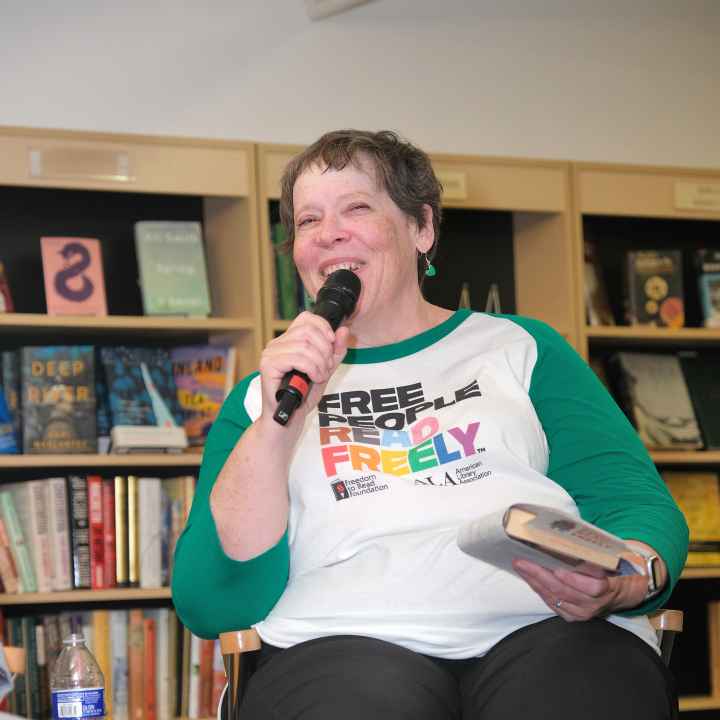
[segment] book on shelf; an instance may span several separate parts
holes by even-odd
[[[103,537],[103,556],[105,576],[105,582],[107,587],[116,587],[116,540],[115,517],[115,504],[114,479],[102,478],[102,515]]]
[[[97,452],[94,364],[94,354],[92,346],[33,346],[21,348],[21,376],[23,419],[23,449],[26,454],[62,454],[93,453]]]
[[[633,250],[626,253],[626,314],[629,325],[648,325],[661,327],[678,328],[683,327],[685,320],[684,305],[682,251],[678,250]]]
[[[104,316],[108,315],[100,241],[95,238],[49,236],[41,238],[41,250],[47,311],[49,315],[77,315]]]
[[[156,619],[149,614],[143,617],[143,654],[144,658],[143,669],[143,720],[157,720],[157,688],[156,637]]]
[[[53,562],[51,556],[49,529],[49,516],[47,484],[44,480],[30,480],[3,485],[4,491],[11,494],[17,515],[21,526],[25,544],[29,552],[30,560],[33,565],[37,591],[44,593],[52,591],[53,587]]]
[[[282,320],[293,320],[298,313],[298,279],[297,272],[288,243],[286,230],[281,222],[271,224],[271,239],[275,261],[276,297],[278,318]]]
[[[99,454],[106,454],[110,451],[112,420],[105,369],[102,360],[101,351],[99,347],[95,347],[95,385],[97,450]]]
[[[135,223],[135,240],[144,313],[148,315],[182,315],[207,317],[211,313],[211,308],[201,224],[197,222],[143,221]]]
[[[457,545],[466,553],[507,572],[513,572],[512,559],[527,559],[552,570],[560,568],[573,570],[588,565],[616,574],[643,574],[645,565],[642,558],[625,544],[623,540],[574,515],[548,506],[522,503],[516,503],[505,508],[464,523],[457,532]]]
[[[128,555],[129,549],[128,522],[128,477],[116,476],[113,478],[115,529],[115,579],[117,587],[127,587],[129,582],[129,559]]]
[[[104,552],[105,548],[104,516],[103,511],[103,484],[102,477],[98,475],[87,475],[88,525],[89,537],[91,589],[100,589],[109,587],[106,580]]]
[[[679,359],[676,355],[627,352],[618,352],[611,357],[611,365],[619,395],[619,402],[634,425],[647,448],[658,450],[670,450],[674,449],[691,450],[702,448],[703,443],[697,419],[689,396],[688,389]]]
[[[71,547],[71,540],[69,522],[69,509],[66,477],[54,477],[45,480],[48,497],[49,519],[49,531],[51,551],[51,558],[53,566],[53,590],[58,591],[70,590],[72,586]]]
[[[3,586],[3,592],[10,594],[16,594],[20,592],[19,578],[8,534],[5,528],[5,524],[0,510],[0,580]]]
[[[1,366],[0,381],[15,432],[16,441],[18,452],[22,452],[22,422],[21,389],[20,354],[19,350],[5,350],[0,353],[0,362]]]
[[[7,405],[4,393],[0,390],[0,454],[17,454],[18,452],[16,437],[11,415]]]
[[[139,553],[139,533],[138,478],[132,475],[127,477],[127,521],[128,575],[127,584],[131,587],[139,587],[140,556]]]
[[[234,384],[236,351],[233,346],[207,344],[175,347],[170,349],[170,355],[180,408],[184,417],[184,426],[190,447],[200,448],[204,445],[210,428]]]
[[[37,581],[33,559],[25,537],[13,496],[6,488],[0,491],[0,513],[8,538],[10,547],[19,579],[20,592],[29,593],[37,591]]]
[[[680,351],[679,356],[682,369],[692,403],[700,428],[705,449],[710,450],[720,450],[720,381],[720,355],[693,351]]]
[[[0,261],[0,313],[10,313],[14,312],[14,305],[6,272],[4,263]]]
[[[112,651],[111,647],[109,609],[96,609],[91,612],[91,622],[93,630],[93,653],[105,680],[105,707],[106,717],[112,717],[112,690],[111,659]]]
[[[586,311],[588,326],[615,326],[615,319],[609,303],[607,289],[604,278],[603,270],[600,264],[596,247],[592,242],[586,240],[584,244],[584,280]]]
[[[137,607],[129,610],[127,646],[128,644],[128,720],[143,720],[144,702],[144,620],[143,611]]]
[[[698,249],[695,254],[696,266],[698,274],[698,286],[704,326],[710,328],[720,328],[720,250],[708,249]]]
[[[162,586],[162,524],[161,520],[162,512],[162,486],[160,478],[140,477],[137,480],[138,508],[138,547],[139,565],[138,576],[139,586],[143,588],[154,588]]]
[[[685,516],[689,529],[690,543],[686,565],[690,567],[720,565],[720,485],[717,473],[702,471],[673,471],[662,471],[662,476],[678,506]]]
[[[91,568],[89,536],[89,518],[87,481],[85,477],[71,474],[67,479],[70,536],[72,567],[72,584],[74,589],[91,589]]]
[[[113,452],[126,452],[136,450],[180,450],[187,446],[187,438],[183,425],[184,419],[180,407],[168,348],[146,347],[114,346],[101,348],[100,352],[106,380],[112,426],[111,435]]]
[[[128,720],[128,610],[111,609],[109,616],[109,628],[111,652],[111,700],[113,720]]]

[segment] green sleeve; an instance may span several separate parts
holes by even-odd
[[[678,508],[635,430],[592,370],[558,333],[540,321],[512,316],[508,318],[524,328],[536,341],[538,356],[532,375],[529,394],[549,443],[549,466],[546,474],[572,496],[583,518],[620,537],[642,541],[653,547],[666,562],[670,580],[661,594],[626,614],[632,615],[643,614],[661,606],[666,602],[684,566],[688,544],[688,529],[683,514]]]
[[[212,638],[225,631],[246,628],[263,619],[273,607],[284,590],[288,578],[289,558],[287,531],[276,545],[260,555],[247,561],[237,561],[227,556],[221,546],[209,503],[210,493],[216,478],[241,435],[252,422],[245,409],[244,400],[250,383],[257,373],[239,383],[225,402],[207,437],[197,488],[188,521],[175,550],[172,584],[173,601],[180,620],[195,634],[204,638]]]

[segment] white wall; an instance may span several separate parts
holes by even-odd
[[[308,21],[301,0],[138,0],[110,5],[101,0],[0,0],[0,124],[231,138],[280,142],[308,142],[327,129],[343,126],[396,129],[431,151],[720,167],[720,3],[715,0],[381,0],[321,22]]]

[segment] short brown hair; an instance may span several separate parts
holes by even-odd
[[[301,174],[311,166],[319,163],[335,170],[341,170],[351,163],[360,169],[361,158],[367,158],[372,162],[380,188],[385,190],[396,205],[422,229],[425,225],[424,205],[429,205],[432,210],[434,241],[427,255],[431,260],[436,251],[442,214],[441,201],[442,187],[434,173],[430,159],[426,153],[391,131],[385,130],[376,132],[349,129],[328,132],[290,161],[286,167],[281,179],[280,218],[287,232],[289,248],[294,241],[294,216],[293,195],[294,185]],[[420,282],[424,276],[425,267],[422,258],[418,256],[418,275]]]

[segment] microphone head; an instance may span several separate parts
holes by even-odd
[[[350,270],[344,269],[339,269],[330,274],[321,288],[318,292],[316,300],[316,304],[328,302],[336,304],[340,306],[343,316],[346,317],[353,313],[359,297],[361,289],[361,282],[358,276]]]

